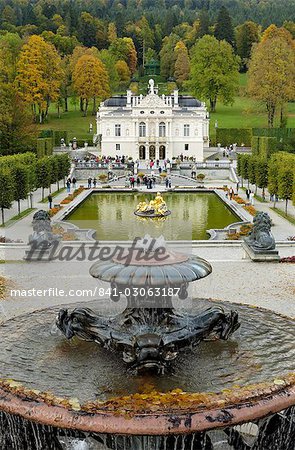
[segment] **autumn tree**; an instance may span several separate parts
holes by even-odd
[[[27,42],[22,48],[18,62],[17,67],[18,74],[16,80],[20,94],[23,99],[26,103],[31,105],[35,120],[38,114],[40,123],[42,123],[47,116],[50,103],[57,100],[60,94],[60,88],[64,74],[61,65],[61,59],[53,45],[47,42],[39,36],[34,35],[29,38]]]
[[[118,74],[120,83],[125,83],[130,81],[130,71],[128,66],[126,62],[121,60],[118,60],[115,65],[115,69],[116,69]]]
[[[174,76],[177,82],[181,87],[183,83],[183,82],[187,80],[189,78],[190,66],[190,62],[189,58],[188,51],[185,45],[182,41],[180,41],[176,44],[175,49],[175,53],[176,57],[175,64]]]
[[[251,21],[246,21],[246,22],[236,27],[236,41],[237,53],[240,57],[243,65],[243,69],[246,70],[248,62],[250,57],[253,44],[259,42],[259,25]]]
[[[108,74],[102,62],[93,56],[89,55],[84,55],[80,57],[75,66],[73,74],[73,80],[74,88],[83,101],[83,106],[84,114],[86,117],[90,98],[94,100],[93,112],[96,112],[96,99],[102,100],[106,98],[110,95],[109,79]]]
[[[214,33],[215,38],[219,40],[219,41],[223,40],[227,41],[230,45],[235,46],[234,31],[232,23],[232,20],[226,7],[222,6],[220,10],[217,18],[217,22],[215,26]]]
[[[268,116],[268,126],[273,128],[275,115],[278,108],[282,108],[285,103],[294,98],[295,80],[295,49],[293,41],[285,38],[283,34],[277,35],[268,32],[267,36],[264,35],[262,41],[255,46],[250,62],[249,69],[249,76],[248,93],[255,99],[259,100],[265,104]]]
[[[108,24],[108,32],[107,30],[108,41],[110,44],[116,40],[118,36],[117,35],[117,31],[115,23],[112,22]]]
[[[17,61],[22,45],[22,41],[17,34],[8,33],[0,38],[0,155],[22,152],[33,149],[35,144],[36,130],[32,123],[32,115],[27,106],[19,96],[15,79],[17,72]]]
[[[239,57],[234,55],[233,49],[230,44],[224,41],[219,41],[213,36],[206,35],[201,38],[192,49],[190,86],[195,96],[210,100],[210,111],[215,113],[217,100],[218,98],[225,104],[232,104],[234,100],[234,96],[238,88],[239,66]]]

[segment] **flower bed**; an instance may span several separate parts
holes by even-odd
[[[245,206],[242,207],[253,216],[255,216],[257,212],[257,210],[253,207],[255,206],[249,205]]]
[[[239,196],[238,195],[234,195],[233,198],[234,201],[239,204],[243,204],[243,205],[245,204],[245,200]]]
[[[251,224],[244,224],[246,225],[241,225],[239,232],[234,233],[230,234],[228,231],[227,235],[226,240],[240,240],[241,238],[249,235],[253,227],[253,225]]]
[[[285,257],[280,259],[280,262],[283,263],[295,263],[295,256],[291,256],[289,257]]]
[[[54,225],[52,228],[52,231],[54,234],[62,236],[62,240],[65,241],[72,241],[77,240],[77,237],[75,233],[74,232],[65,230],[62,226],[58,225]]]
[[[84,190],[84,187],[82,186],[78,187],[80,188],[75,189],[73,193],[71,194],[70,194],[59,203],[63,204],[67,204],[71,202],[76,197]]]
[[[63,208],[59,206],[57,207],[51,208],[48,212],[49,216],[51,217],[53,216]]]

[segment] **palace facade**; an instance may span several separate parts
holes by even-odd
[[[96,138],[99,143],[102,154],[107,156],[126,155],[140,160],[153,159],[171,159],[181,155],[189,157],[195,157],[197,161],[203,161],[203,148],[209,146],[209,116],[205,104],[190,96],[183,96],[178,94],[178,90],[174,91],[172,95],[166,96],[158,96],[158,88],[154,86],[154,81],[150,79],[147,96],[133,95],[131,91],[127,89],[127,95],[114,96],[101,103],[97,115],[97,133]]]

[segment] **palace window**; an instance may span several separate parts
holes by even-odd
[[[190,126],[189,124],[185,124],[184,127],[184,136],[187,137],[189,136],[190,132]]]
[[[118,151],[119,153],[120,149],[120,144],[116,144],[116,151]]]
[[[146,135],[146,124],[144,122],[140,122],[139,127],[139,137],[145,137]]]
[[[115,124],[115,135],[116,137],[120,137],[121,135],[121,125],[119,124]]]
[[[188,151],[189,149],[189,144],[185,144],[185,151]]]
[[[165,137],[166,135],[166,126],[164,122],[161,122],[159,125],[159,137]]]

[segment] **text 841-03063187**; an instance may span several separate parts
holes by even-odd
[[[99,296],[120,295],[124,295],[128,297],[130,296],[153,297],[166,297],[177,296],[180,290],[180,287],[151,287],[145,286],[147,287],[122,287],[121,289],[117,287],[107,288],[109,289],[99,288],[98,293]]]

